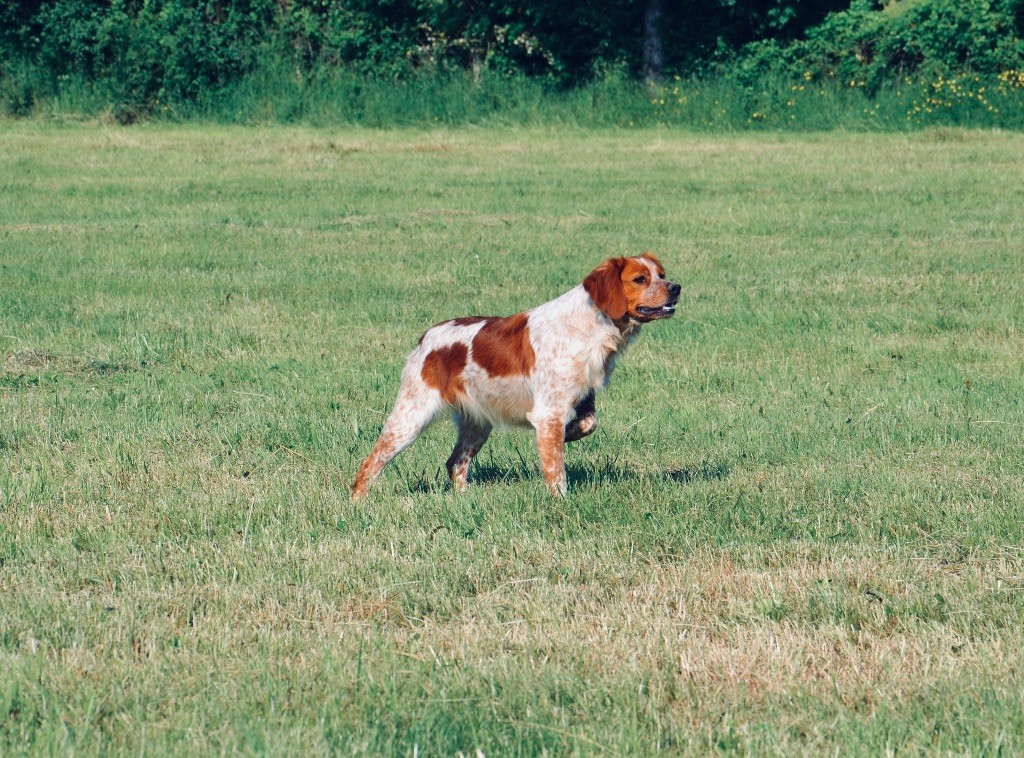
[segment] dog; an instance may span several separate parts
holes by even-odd
[[[445,466],[455,491],[466,489],[469,466],[495,426],[530,426],[534,427],[543,477],[553,495],[566,495],[567,485],[564,463],[564,444],[591,435],[597,428],[595,393],[608,383],[618,357],[637,336],[642,324],[674,316],[682,286],[666,280],[663,266],[653,254],[608,259],[600,264],[577,286],[557,298],[525,312],[506,317],[465,317],[443,322],[427,330],[407,358],[395,404],[370,455],[362,462],[352,487],[352,499],[364,497],[387,463],[409,446],[443,408],[451,408],[458,433],[455,447]]]

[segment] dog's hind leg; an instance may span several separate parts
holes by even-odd
[[[351,495],[353,500],[365,496],[386,465],[413,442],[427,425],[432,421],[444,405],[440,393],[421,384],[403,384],[394,407],[386,420],[379,438],[370,454],[361,464],[353,485]]]
[[[453,488],[457,491],[464,491],[467,486],[468,470],[473,458],[479,451],[487,440],[492,429],[491,424],[475,420],[468,416],[455,412],[454,421],[458,430],[458,437],[453,451],[446,464],[447,469]]]
[[[583,438],[593,433],[597,427],[597,420],[594,391],[591,391],[574,407],[575,418],[565,425],[565,442],[572,442]]]

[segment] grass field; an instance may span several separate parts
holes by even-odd
[[[1024,134],[944,130],[905,134],[689,135],[660,130],[582,132],[543,130],[386,131],[279,128],[54,126],[30,122],[0,124],[0,753],[90,754],[225,752],[532,755],[540,753],[878,752],[1024,753]],[[468,494],[449,493],[442,468],[455,433],[440,421],[388,469],[369,500],[351,505],[346,489],[392,403],[403,358],[426,326],[456,315],[513,313],[561,294],[605,256],[654,250],[684,290],[677,318],[647,327],[598,401],[600,430],[568,448],[569,498],[548,497],[528,432],[496,433],[476,461]]]

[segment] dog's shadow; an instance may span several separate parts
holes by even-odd
[[[667,470],[662,473],[665,477],[679,484],[688,484],[701,481],[720,481],[731,475],[732,467],[725,461],[712,462],[704,461],[697,465],[684,468]]]
[[[652,479],[666,480],[680,485],[723,480],[731,474],[732,466],[724,461],[706,461],[682,468],[666,469],[657,474],[640,473],[610,460],[596,466],[567,464],[566,471],[569,488],[591,484],[614,484]],[[539,476],[538,472],[527,465],[499,466],[489,463],[475,465],[470,472],[470,482],[482,484],[511,484],[534,480]]]

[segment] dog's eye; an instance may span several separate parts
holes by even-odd
[[[646,276],[641,275],[634,278],[633,282],[637,284],[646,284],[647,280]]]
[[[665,275],[663,271],[659,271],[658,274],[658,278],[661,279],[665,279]]]

